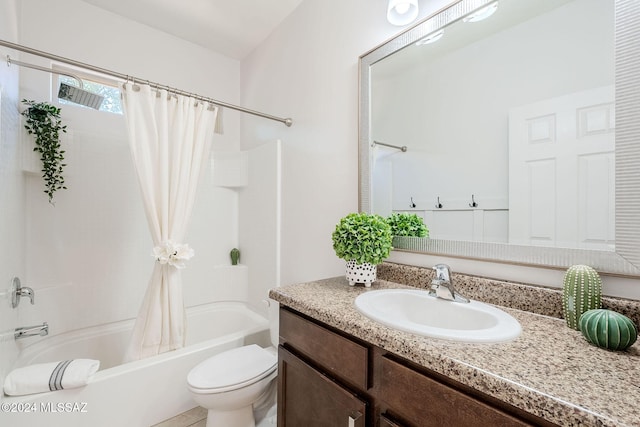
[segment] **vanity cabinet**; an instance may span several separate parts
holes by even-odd
[[[366,420],[367,402],[320,371],[314,368],[280,346],[279,351],[279,372],[281,376],[279,387],[278,425],[292,427],[300,426],[311,427],[325,427],[336,426],[363,427],[367,426]]]
[[[280,334],[278,386],[278,427],[411,427],[446,426],[465,427],[497,426],[512,427],[555,425],[544,420],[422,367],[400,358],[379,348],[284,307],[280,308]]]
[[[280,309],[280,345],[278,351],[278,427],[331,427],[335,426],[362,427],[369,426],[367,415],[370,399],[363,391],[367,389],[368,383],[369,348],[287,310]]]

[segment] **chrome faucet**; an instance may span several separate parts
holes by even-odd
[[[468,303],[471,301],[463,296],[456,293],[453,283],[449,266],[445,264],[438,264],[432,267],[435,272],[436,277],[432,281],[430,295],[440,298],[452,301],[464,303]]]
[[[15,340],[19,339],[37,335],[44,336],[48,335],[48,324],[49,323],[45,322],[41,325],[32,326],[26,327],[19,327],[15,329],[14,336]]]
[[[32,288],[22,286],[19,278],[15,276],[12,280],[11,295],[11,304],[12,308],[15,308],[19,305],[21,297],[28,297],[32,305],[35,303],[35,294]]]

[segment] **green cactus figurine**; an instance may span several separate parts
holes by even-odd
[[[579,326],[582,333],[589,343],[610,350],[624,350],[631,346],[637,339],[637,330],[636,326],[631,319],[621,314],[614,311],[603,309],[594,309],[586,312],[580,317]]]
[[[601,308],[602,300],[602,282],[597,272],[592,268],[585,265],[574,265],[568,269],[564,276],[563,283],[563,313],[568,326],[573,329],[579,330],[579,320],[581,315],[588,310]]]
[[[230,254],[232,265],[237,265],[240,257],[240,252],[237,248],[233,248],[230,252]]]

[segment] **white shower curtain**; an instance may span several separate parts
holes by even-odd
[[[156,261],[134,329],[129,348],[125,360],[140,359],[184,346],[185,334],[185,320],[180,269],[184,267],[184,262],[194,254],[184,241],[201,171],[208,157],[219,108],[188,97],[169,93],[165,90],[155,90],[148,85],[127,83],[122,86],[123,103],[128,129],[131,152],[142,194],[146,214],[154,246],[152,253]]]

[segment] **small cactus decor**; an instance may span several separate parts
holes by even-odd
[[[563,283],[563,313],[568,326],[573,329],[578,330],[578,323],[581,315],[588,310],[601,308],[602,300],[602,282],[597,272],[591,267],[584,265],[574,265],[567,270],[564,276]]]
[[[617,312],[605,309],[593,309],[585,312],[579,319],[579,326],[580,330],[589,343],[610,350],[624,350],[631,346],[637,339],[637,330],[636,326],[631,319]]]
[[[233,265],[237,265],[240,257],[240,253],[239,249],[235,248],[233,248],[230,252],[230,256],[232,264]]]

